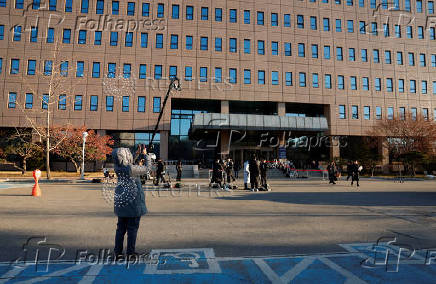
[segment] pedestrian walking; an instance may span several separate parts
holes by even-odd
[[[177,164],[176,165],[177,176],[176,177],[176,181],[181,181],[182,173],[183,166],[181,160],[178,160]]]
[[[335,163],[333,160],[327,167],[327,169],[329,177],[329,184],[336,184],[337,177],[336,176],[337,172],[337,168]]]
[[[351,168],[352,176],[351,186],[353,186],[353,182],[356,181],[357,185],[358,188],[359,186],[359,178],[360,172],[363,168],[360,166],[359,165],[358,161],[356,160],[352,166]]]
[[[353,165],[351,161],[348,161],[347,166],[347,180],[346,178],[347,182],[351,176],[352,178],[352,169]]]
[[[262,162],[260,164],[260,170],[261,186],[266,190],[268,190],[267,179],[267,175],[268,165],[265,159],[262,159]]]
[[[239,177],[239,172],[241,168],[241,164],[240,161],[236,161],[234,165],[234,175],[235,179],[238,179]]]
[[[211,183],[216,183],[218,184],[220,188],[222,188],[223,176],[223,171],[224,171],[222,163],[218,157],[213,164],[212,174],[212,178]]]
[[[226,171],[227,179],[227,183],[229,184],[233,181],[235,181],[235,179],[233,175],[234,167],[234,163],[231,158],[228,158],[225,169]]]
[[[251,189],[253,191],[258,191],[259,187],[259,181],[260,167],[259,162],[256,157],[256,155],[253,155],[249,162],[250,179]]]
[[[164,163],[160,158],[157,163],[156,176],[156,178],[155,185],[159,185],[160,181],[165,182],[164,177],[165,169],[165,165]]]
[[[249,164],[249,160],[245,161],[243,166],[244,174],[244,189],[247,190],[248,190],[248,184],[250,181],[250,175]]]
[[[114,169],[118,179],[118,184],[115,190],[114,199],[114,212],[118,217],[117,227],[115,237],[115,241],[114,252],[116,257],[119,258],[123,255],[123,247],[125,235],[127,231],[127,244],[126,253],[128,258],[133,255],[136,255],[135,248],[138,231],[141,217],[147,213],[147,209],[145,203],[145,197],[139,177],[147,172],[147,167],[134,165],[133,155],[128,148],[117,148],[113,150],[112,155],[114,162]]]

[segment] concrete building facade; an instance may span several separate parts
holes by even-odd
[[[5,0],[0,2],[0,101],[0,127],[27,127],[31,118],[39,123],[45,122],[47,105],[44,100],[50,100],[53,124],[85,125],[89,128],[116,135],[127,144],[147,143],[162,106],[170,76],[180,77],[182,91],[172,93],[159,128],[160,153],[162,158],[177,159],[177,153],[171,154],[171,145],[192,139],[190,128],[196,114],[201,112],[272,116],[324,117],[329,125],[327,130],[312,130],[327,135],[364,136],[378,120],[410,112],[431,119],[436,118],[436,45],[434,1],[420,0],[297,0],[291,1],[269,0],[116,1],[100,0]],[[61,78],[63,91],[50,89],[57,69]],[[227,154],[233,150],[224,148],[230,129],[220,136],[221,148]],[[339,156],[339,149],[335,147],[329,150],[332,157]],[[296,127],[280,129],[284,131],[300,130]],[[134,84],[127,89],[123,84]],[[386,162],[386,151],[381,147]]]

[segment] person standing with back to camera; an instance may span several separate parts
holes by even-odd
[[[112,157],[114,161],[114,169],[118,178],[118,182],[114,196],[114,212],[118,217],[117,228],[116,230],[114,252],[117,259],[123,256],[123,245],[125,235],[127,231],[127,243],[126,254],[128,258],[133,255],[137,254],[135,250],[138,229],[141,217],[147,213],[147,209],[145,203],[145,197],[139,177],[147,173],[147,167],[143,166],[134,165],[133,155],[128,148],[115,148],[112,153]]]

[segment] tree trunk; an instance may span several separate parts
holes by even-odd
[[[71,159],[71,161],[73,164],[76,170],[76,173],[80,175],[81,171],[81,166],[73,159]]]
[[[27,158],[23,158],[23,166],[22,164],[23,171],[23,175],[27,170]]]
[[[50,131],[48,126],[47,128],[46,146],[46,169],[47,179],[51,180],[50,162]]]

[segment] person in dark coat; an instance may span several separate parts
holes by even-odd
[[[351,165],[351,171],[352,177],[351,186],[352,186],[354,181],[356,181],[357,185],[358,188],[359,186],[359,181],[360,167],[357,160]]]
[[[222,181],[223,175],[223,170],[224,172],[223,166],[220,160],[221,159],[216,159],[216,160],[213,165],[212,174],[212,178],[211,183],[217,183],[221,188],[222,186],[222,185],[223,179]]]
[[[117,176],[118,180],[114,195],[114,212],[118,217],[117,227],[116,231],[114,252],[117,257],[123,254],[123,249],[124,237],[127,231],[127,246],[126,253],[128,256],[136,254],[135,249],[137,234],[141,217],[147,213],[147,209],[145,203],[145,197],[139,177],[147,172],[147,167],[134,165],[133,155],[128,148],[117,148],[113,150],[112,155],[114,162],[114,169]]]
[[[165,171],[165,166],[164,162],[160,159],[159,159],[157,164],[156,173],[156,181],[155,185],[158,185],[160,181],[164,182],[164,178],[163,175]]]
[[[261,186],[267,189],[267,173],[268,167],[267,163],[265,159],[262,159],[262,162],[260,164],[260,170]]]
[[[225,168],[227,177],[227,182],[228,184],[233,181],[235,181],[235,179],[233,175],[234,168],[234,164],[231,158],[230,157],[227,161]]]
[[[353,165],[351,161],[350,160],[347,164],[347,180],[346,178],[347,182],[351,176],[352,178],[352,169]]]
[[[176,181],[181,181],[182,172],[183,166],[181,160],[178,160],[177,165],[176,163],[176,168],[177,174]]]
[[[334,161],[332,161],[327,167],[328,174],[329,178],[329,184],[336,184],[335,181],[336,179],[337,169],[336,165]]]
[[[239,178],[239,172],[241,168],[241,163],[240,161],[236,161],[234,165],[234,175],[235,179]]]
[[[250,182],[252,191],[258,191],[259,185],[259,181],[260,167],[259,162],[256,157],[257,156],[253,155],[249,162]]]

